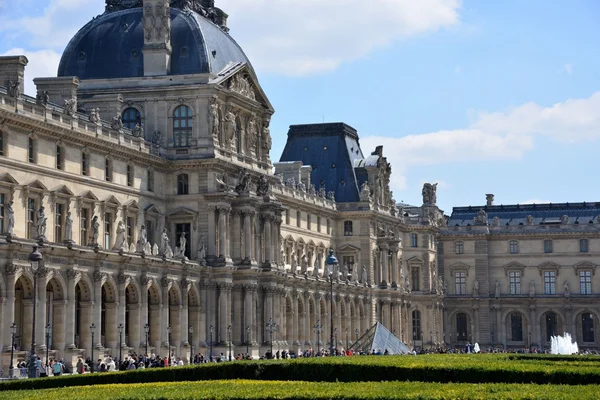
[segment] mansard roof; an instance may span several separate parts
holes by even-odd
[[[367,180],[367,172],[361,172],[360,160],[365,159],[359,144],[358,131],[344,123],[327,123],[323,124],[291,125],[289,130],[287,142],[280,159],[281,162],[301,161],[305,165],[312,166],[311,182],[318,191],[323,186],[327,192],[335,190],[335,199],[339,202],[359,202],[360,185]],[[355,169],[355,165],[360,167]]]
[[[498,217],[500,226],[528,225],[528,216],[534,217],[532,225],[539,225],[560,224],[563,216],[568,216],[568,224],[582,224],[597,223],[600,215],[600,202],[584,202],[582,203],[573,203],[525,204],[482,206],[454,207],[452,214],[448,222],[448,226],[463,226],[474,225],[473,220],[479,211],[483,209],[487,214],[488,220],[491,225],[494,218]]]

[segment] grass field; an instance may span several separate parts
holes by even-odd
[[[197,366],[114,373],[76,375],[68,377],[47,378],[0,383],[0,396],[3,400],[52,399],[197,399],[435,399],[600,399],[600,357],[529,357],[502,355],[427,355],[419,356],[341,357],[333,358],[280,361],[222,363]]]

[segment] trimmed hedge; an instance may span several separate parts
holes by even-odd
[[[161,368],[111,373],[100,373],[47,378],[9,381],[0,383],[0,391],[34,389],[45,389],[69,386],[80,386],[124,383],[129,384],[148,382],[166,382],[241,379],[281,381],[336,382],[373,382],[407,380],[424,382],[491,383],[521,383],[583,385],[600,384],[600,369],[591,363],[579,364],[546,362],[543,358],[538,362],[512,360],[506,356],[484,355],[433,355],[429,356],[388,356],[320,358],[289,360],[255,361],[205,364],[196,366]]]
[[[600,356],[594,355],[563,355],[541,354],[536,355],[534,354],[515,354],[508,357],[512,360],[537,361],[567,362],[569,363],[588,362],[600,363]]]
[[[384,382],[367,385],[363,383],[287,382],[239,381],[187,382],[119,385],[110,385],[46,390],[42,392],[33,390],[4,392],[2,396],[3,400],[38,400],[42,398],[69,400],[120,399],[173,399],[178,400],[191,399],[330,399],[403,399],[441,400],[458,399],[466,400],[491,398],[500,400],[529,399],[545,399],[559,400],[576,398],[580,400],[597,398],[600,387],[595,385],[579,386],[508,384],[450,384],[407,382]]]

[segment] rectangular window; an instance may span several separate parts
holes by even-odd
[[[112,219],[112,214],[108,213],[105,214],[104,233],[104,248],[107,249],[111,249],[111,245]]]
[[[128,245],[131,246],[133,240],[134,230],[134,225],[133,218],[131,217],[127,217],[126,220],[126,228]]]
[[[129,164],[127,164],[127,186],[133,186],[133,166]]]
[[[82,152],[81,159],[81,174],[85,176],[88,176],[89,174],[89,163],[88,154],[84,152]]]
[[[327,234],[331,234],[331,223],[329,217],[327,220]]]
[[[588,295],[592,294],[592,289],[591,284],[592,286],[591,277],[591,271],[581,271],[579,272],[580,284],[580,294]]]
[[[5,205],[5,194],[1,193],[0,194],[0,234],[2,233],[6,233],[4,231],[4,225]],[[1,131],[0,134],[1,136]]]
[[[153,192],[154,190],[154,172],[152,169],[148,169],[147,172],[147,189],[149,192]]]
[[[510,254],[518,254],[519,252],[519,242],[515,240],[509,242],[509,250]]]
[[[88,240],[87,233],[89,225],[89,211],[86,207],[81,209],[80,218],[80,244],[82,245],[86,245],[88,244]]]
[[[521,272],[519,271],[510,271],[509,274],[509,278],[510,294],[513,295],[520,295],[521,293]]]
[[[460,271],[455,273],[455,294],[460,295],[465,295],[466,293],[466,272]]]
[[[544,274],[544,291],[546,295],[552,295],[556,294],[556,279],[555,272],[553,271],[545,271]]]
[[[56,150],[56,169],[63,170],[64,168],[64,153],[63,148],[59,145],[57,145]]]
[[[289,225],[290,223],[290,212],[288,208],[285,212],[285,220],[286,225]]]
[[[321,232],[321,217],[319,216],[317,216],[317,223],[316,221],[317,228],[317,232]]]
[[[455,244],[455,254],[461,255],[459,254],[464,254],[464,242],[460,241],[457,241]]]
[[[307,214],[307,229],[310,230],[311,230],[311,216],[308,212]]]
[[[412,267],[411,270],[411,290],[414,291],[419,291],[420,289],[420,274],[419,267]]]
[[[0,156],[4,156],[4,134],[1,130],[0,133]]]
[[[589,250],[589,243],[587,239],[581,239],[579,244],[580,246],[580,252],[583,253],[587,253]]]
[[[410,237],[411,241],[411,246],[409,247],[416,248],[418,247],[418,235],[416,233],[412,233]]]
[[[352,273],[354,264],[354,256],[343,256],[342,259],[342,264],[348,272],[348,273]]]
[[[35,199],[29,198],[27,201],[27,235],[29,239],[33,239],[36,232],[35,224],[36,218],[36,204]]]
[[[345,221],[344,224],[344,236],[353,236],[353,222],[351,221]]]
[[[301,212],[299,211],[297,211],[296,216],[296,223],[298,228],[302,227],[301,226]]]
[[[189,241],[190,237],[190,232],[191,226],[188,222],[183,224],[176,224],[176,244],[178,249],[181,245],[181,238],[183,233],[186,240],[185,247],[185,251],[184,253],[186,257],[190,258],[191,253]]]
[[[64,214],[64,205],[59,203],[57,203],[55,207],[55,242],[58,243],[62,242],[63,239],[62,230]]]
[[[544,240],[544,253],[553,253],[553,245],[552,240]]]
[[[112,164],[110,159],[106,158],[105,161],[105,180],[109,182],[112,181]]]
[[[28,140],[28,162],[31,163],[35,163],[35,142],[33,138],[29,137]]]
[[[154,242],[155,244],[154,231],[154,226],[153,221],[149,220],[146,220],[145,223],[146,230],[147,236],[148,241],[153,244]]]

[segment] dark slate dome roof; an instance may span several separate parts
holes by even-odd
[[[83,80],[138,77],[143,77],[143,56],[142,51],[144,43],[143,28],[143,8],[133,8],[104,14],[89,22],[73,37],[63,53],[58,71],[58,76],[76,76]],[[246,63],[251,68],[251,64],[238,44],[218,26],[194,11],[171,8],[171,75],[206,73],[217,73],[230,63]]]

